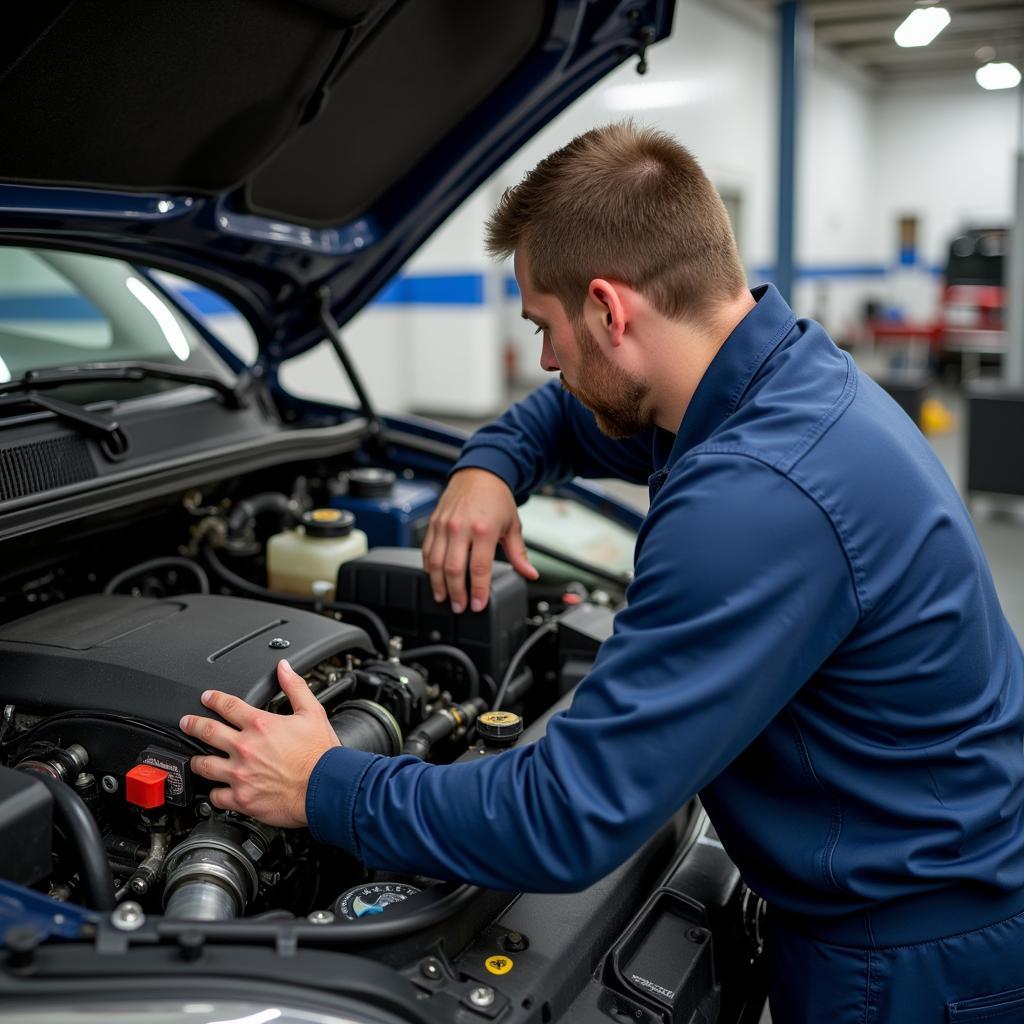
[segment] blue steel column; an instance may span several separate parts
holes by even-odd
[[[1008,304],[1007,333],[1007,354],[1004,365],[1004,382],[1012,388],[1024,390],[1024,83],[1017,86],[1018,102],[1017,151],[1015,155],[1016,184],[1015,199],[1015,213],[1010,236],[1010,247],[1009,258],[1006,262],[1005,281]]]
[[[787,0],[779,5],[779,118],[778,163],[777,242],[775,283],[787,303],[791,301],[794,277],[795,191],[798,85],[798,44],[801,16],[798,2]]]

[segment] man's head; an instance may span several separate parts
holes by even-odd
[[[720,306],[745,293],[745,277],[724,205],[693,157],[667,134],[626,122],[589,131],[541,161],[517,186],[506,190],[488,224],[487,247],[498,259],[513,254],[526,316],[544,330],[543,367],[562,370],[562,382],[597,414],[599,426],[615,437],[635,433],[653,421],[651,387],[643,371],[643,359],[619,347],[638,317],[636,310],[700,330]]]
[[[690,153],[666,133],[625,122],[591,130],[545,158],[515,186],[506,190],[488,224],[487,244],[490,254],[501,259],[520,249],[528,254],[533,286],[560,299],[570,319],[579,318],[591,279],[605,277],[628,285],[645,295],[659,312],[672,319],[698,321],[717,301],[732,298],[746,286],[727,212],[713,186]]]

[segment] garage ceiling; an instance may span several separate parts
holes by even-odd
[[[951,15],[951,22],[930,45],[916,48],[901,48],[894,42],[893,31],[915,7],[937,5],[909,0],[809,0],[800,6],[813,29],[816,43],[827,45],[846,60],[872,74],[881,81],[895,81],[924,75],[974,73],[978,66],[990,60],[1011,61],[1024,70],[1024,0],[946,0],[940,3]],[[778,0],[748,0],[751,5],[767,13],[774,13]]]

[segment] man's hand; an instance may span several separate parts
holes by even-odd
[[[326,713],[301,677],[283,660],[278,663],[278,680],[294,711],[289,717],[257,710],[241,699],[216,691],[205,691],[201,702],[231,724],[227,725],[212,719],[188,715],[180,721],[182,731],[228,754],[227,758],[204,754],[190,759],[194,773],[227,786],[211,790],[210,801],[218,808],[240,812],[270,825],[291,828],[306,825],[305,798],[309,777],[321,754],[340,743],[329,722]]]
[[[486,470],[468,467],[454,474],[442,495],[430,520],[423,547],[423,567],[429,573],[435,599],[440,602],[450,597],[453,612],[459,614],[466,609],[466,571],[468,563],[471,583],[470,606],[474,612],[482,610],[488,601],[495,547],[500,543],[510,563],[521,575],[533,581],[540,575],[529,562],[513,493],[502,479]]]

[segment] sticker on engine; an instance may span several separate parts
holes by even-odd
[[[514,965],[514,961],[506,956],[499,955],[490,957],[485,960],[485,967],[488,972],[495,975],[503,975],[511,971]]]

